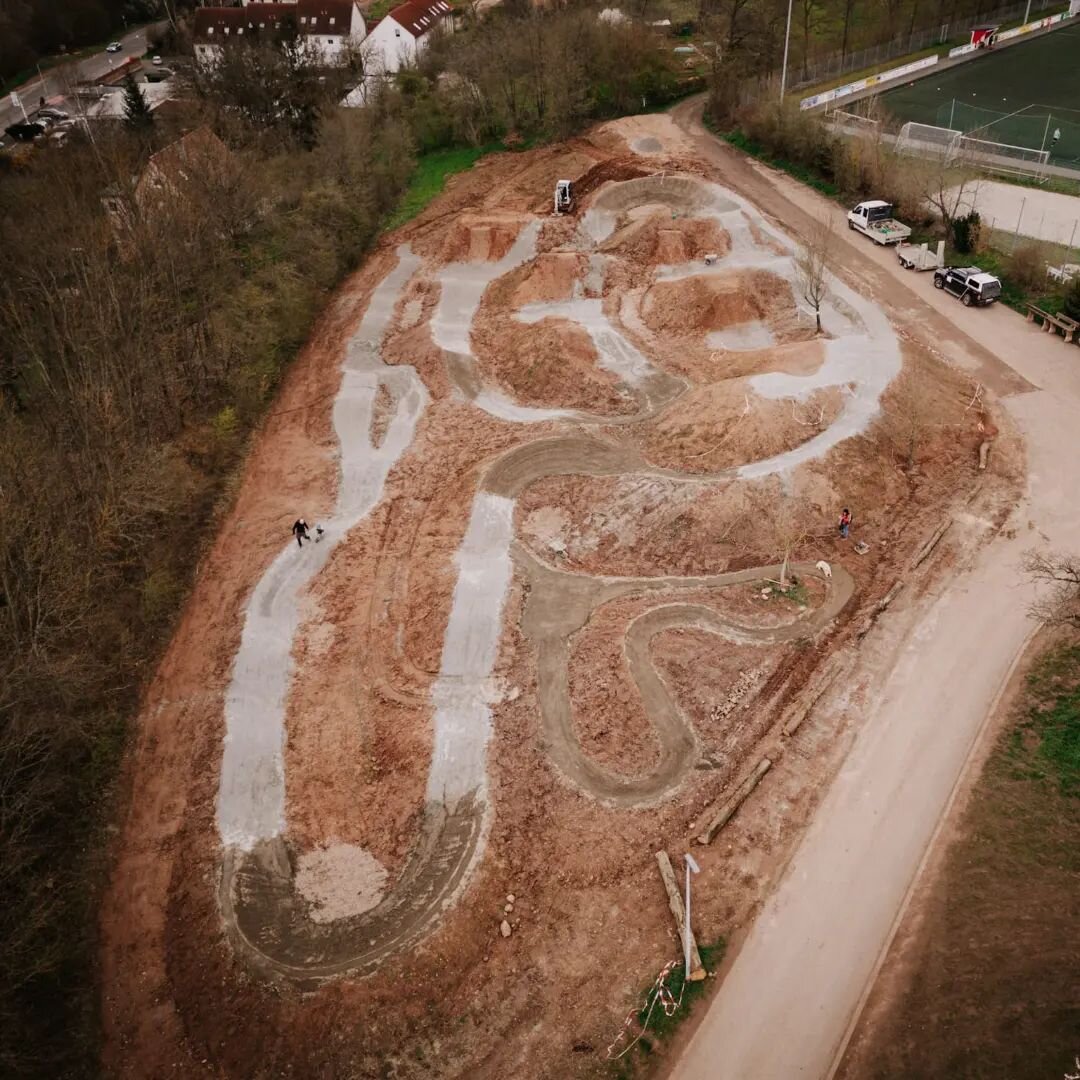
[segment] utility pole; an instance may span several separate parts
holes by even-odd
[[[781,81],[780,92],[780,102],[783,103],[784,96],[786,88],[786,73],[788,61],[793,0],[788,0],[785,40]]]

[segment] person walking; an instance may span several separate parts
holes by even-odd
[[[840,537],[845,539],[848,537],[852,519],[852,514],[846,506],[841,513],[838,526]]]
[[[292,532],[295,536],[298,544],[301,548],[304,539],[309,539],[308,528],[305,519],[301,517],[296,521],[292,527]]]

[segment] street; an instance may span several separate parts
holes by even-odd
[[[39,106],[41,98],[49,99],[66,94],[71,86],[80,81],[91,81],[100,77],[129,58],[142,56],[146,52],[147,38],[161,23],[133,30],[120,40],[123,47],[120,52],[110,54],[104,50],[87,57],[50,68],[22,85],[15,92],[21,101],[22,109],[12,102],[10,93],[4,95],[0,103],[0,133],[8,126],[23,119],[23,107],[30,117]]]

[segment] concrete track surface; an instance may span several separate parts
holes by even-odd
[[[877,411],[880,395],[901,366],[898,339],[877,307],[839,280],[832,279],[824,312],[834,334],[822,343],[825,360],[812,376],[765,374],[754,387],[762,397],[799,399],[823,387],[840,387],[844,401],[833,423],[795,449],[710,476],[651,468],[636,452],[580,433],[596,419],[576,411],[530,409],[480,386],[470,349],[471,324],[488,285],[535,256],[539,221],[526,224],[505,256],[496,262],[453,264],[439,271],[440,299],[430,325],[459,393],[476,407],[509,422],[569,421],[567,434],[546,435],[508,451],[487,464],[456,561],[458,573],[438,676],[432,691],[434,742],[421,835],[396,885],[372,910],[330,922],[316,921],[295,886],[288,836],[283,759],[286,695],[301,596],[340,540],[378,504],[388,472],[407,449],[428,401],[424,386],[412,367],[384,365],[379,350],[402,289],[420,262],[405,246],[399,249],[397,266],[377,289],[349,349],[333,416],[342,459],[337,506],[320,544],[282,550],[251,597],[226,705],[226,737],[218,801],[218,824],[224,851],[219,900],[232,944],[257,972],[308,987],[340,974],[366,974],[429,932],[461,893],[482,854],[490,813],[486,774],[494,666],[502,630],[503,604],[515,567],[531,584],[522,628],[538,652],[543,728],[548,751],[568,782],[619,810],[643,805],[673,793],[700,756],[695,734],[653,666],[648,643],[660,630],[689,625],[743,644],[769,645],[813,636],[830,622],[853,595],[852,577],[837,566],[821,608],[788,624],[766,629],[739,625],[700,605],[673,602],[672,592],[720,588],[776,574],[778,567],[762,567],[705,578],[600,578],[548,568],[513,538],[514,499],[531,483],[552,475],[653,475],[698,484],[777,474],[817,457],[866,427]],[[661,745],[660,761],[647,776],[625,778],[590,763],[573,733],[568,678],[569,640],[600,605],[616,597],[664,591],[660,602],[633,623],[625,643],[630,667]],[[673,176],[629,181],[599,189],[578,232],[579,251],[590,252],[611,233],[620,212],[643,203],[720,220],[732,240],[731,252],[713,268],[697,264],[664,268],[668,276],[717,273],[754,266],[794,281],[792,243],[742,199],[695,178]],[[515,314],[525,323],[553,314],[579,323],[595,343],[601,365],[617,373],[640,403],[632,423],[674,405],[688,384],[653,367],[591,300],[578,298],[558,304],[536,304]],[[394,410],[386,436],[376,445],[371,436],[373,402],[380,387],[390,390]]]
[[[899,267],[894,254],[860,239],[844,239],[840,259],[879,296],[887,296],[896,315],[929,323],[939,336],[940,349],[997,390],[1027,439],[1029,490],[1007,526],[944,586],[920,617],[869,711],[850,756],[826,796],[781,883],[755,921],[673,1074],[681,1080],[774,1080],[781,1077],[824,1078],[833,1073],[926,849],[995,699],[1033,629],[1026,611],[1032,595],[1017,566],[1026,548],[1080,551],[1080,500],[1076,496],[1080,459],[1080,362],[1074,349],[1035,331],[1006,307],[969,311]],[[679,106],[675,118],[702,154],[770,213],[803,230],[814,216],[831,214],[841,226],[841,210],[786,178],[752,165],[712,138],[700,124],[700,102]],[[1000,368],[978,367],[973,343],[1000,359]]]

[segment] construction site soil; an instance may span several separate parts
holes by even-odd
[[[134,1077],[569,1077],[606,1075],[605,1052],[642,988],[680,951],[653,853],[685,850],[708,812],[766,752],[775,768],[733,827],[704,849],[693,925],[704,943],[740,933],[768,894],[858,722],[865,681],[850,673],[840,710],[785,737],[782,725],[813,702],[827,679],[856,668],[859,632],[949,506],[969,504],[998,520],[1018,487],[1020,447],[991,398],[913,335],[896,331],[836,264],[820,337],[805,314],[783,225],[756,212],[736,183],[699,158],[668,116],[615,121],[565,145],[485,158],[414,221],[388,237],[329,306],[254,444],[232,508],[203,564],[177,633],[145,695],[101,926],[106,1073]],[[297,550],[288,528],[299,513],[328,527],[323,542]],[[580,180],[574,214],[549,216],[556,179]],[[852,507],[863,556],[835,531],[840,507]],[[782,595],[779,562],[790,555],[798,585]],[[994,438],[990,469],[977,472],[978,444]]]

